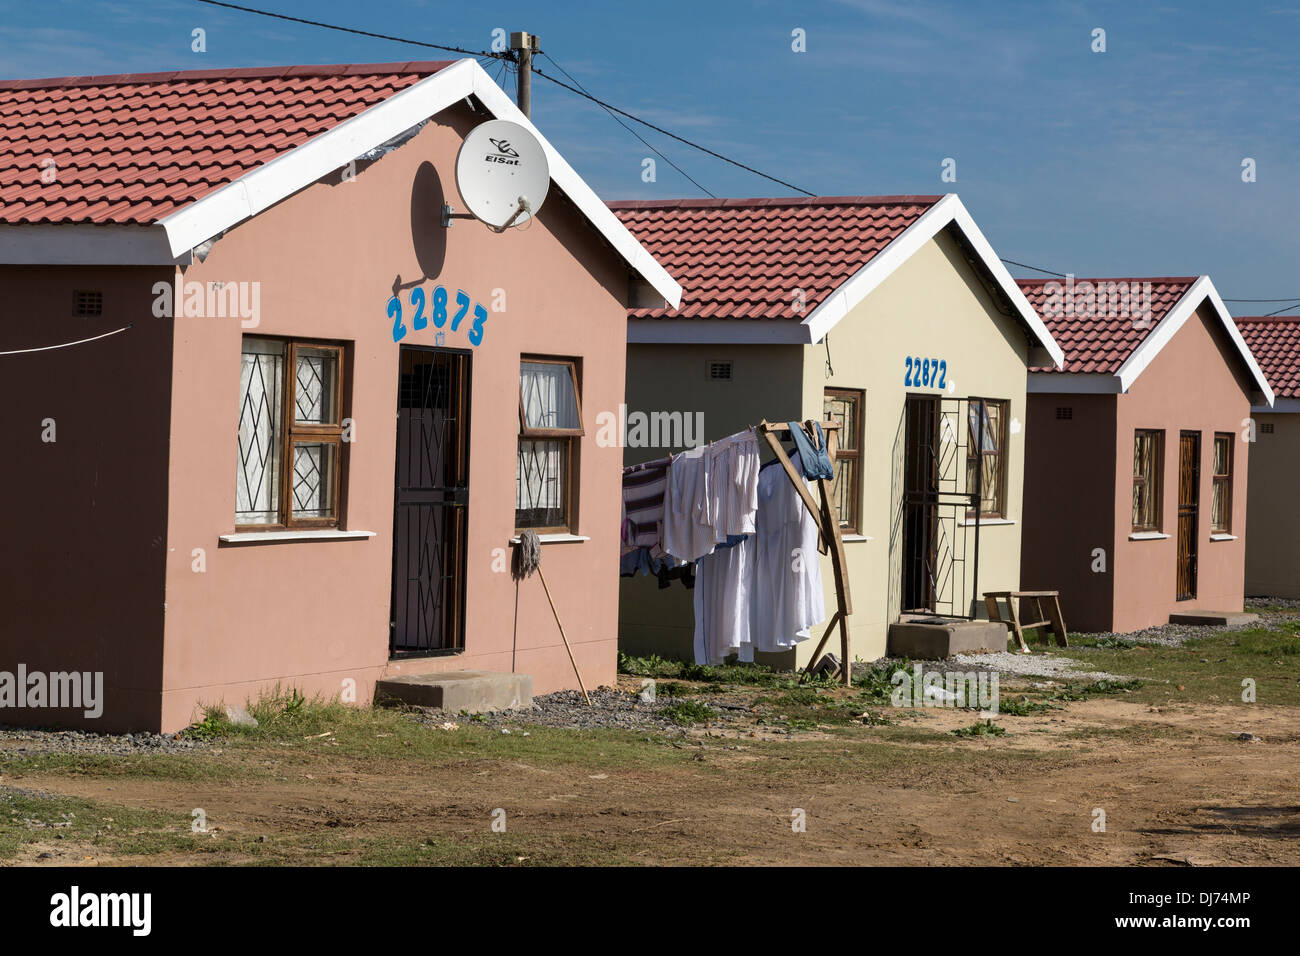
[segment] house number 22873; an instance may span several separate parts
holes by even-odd
[[[435,328],[442,329],[449,324],[451,333],[457,332],[473,306],[473,319],[467,331],[467,338],[471,345],[476,347],[481,344],[488,315],[486,308],[478,303],[473,303],[469,295],[462,290],[456,290],[454,306],[450,304],[448,290],[440,284],[433,288],[431,303],[426,297],[424,289],[418,286],[410,290],[409,303],[413,311],[410,321],[410,328],[418,332],[425,329],[431,320]],[[393,321],[392,332],[394,342],[400,341],[407,335],[407,326],[404,320],[402,302],[396,295],[388,300],[386,312]]]
[[[946,388],[947,361],[941,359],[914,357],[905,358],[905,387],[930,387],[941,389]]]

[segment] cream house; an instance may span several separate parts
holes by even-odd
[[[649,295],[628,313],[627,414],[667,410],[703,414],[703,439],[714,440],[760,422],[833,418],[842,423],[835,487],[853,605],[849,633],[853,656],[870,661],[885,654],[890,629],[906,612],[921,611],[957,618],[983,614],[983,591],[1017,589],[1019,578],[1027,368],[1061,362],[1060,350],[959,200],[953,196],[614,202],[610,208],[685,289],[680,308],[664,308]],[[620,648],[631,654],[690,655],[693,623],[690,593],[682,587],[659,588],[652,576],[621,579]],[[626,464],[650,460],[681,449],[628,447]],[[829,559],[822,558],[827,607],[835,606]],[[801,643],[792,660],[770,662],[803,665],[816,642]]]

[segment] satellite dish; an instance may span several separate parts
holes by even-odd
[[[524,126],[506,120],[491,120],[478,125],[466,136],[459,151],[456,164],[457,185],[462,198],[473,216],[498,231],[525,223],[541,208],[550,185],[549,165],[541,144]]]

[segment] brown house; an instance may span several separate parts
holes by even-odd
[[[1025,436],[1026,458],[1021,585],[1025,590],[1058,589],[1067,624],[1072,630],[1129,632],[1168,622],[1170,614],[1191,609],[1243,610],[1249,438],[1252,403],[1272,405],[1273,393],[1208,277],[1193,278],[1022,280],[1019,284],[1065,352],[1063,368],[1031,371]]]
[[[1255,442],[1252,446],[1249,496],[1251,503],[1247,526],[1246,571],[1246,595],[1300,599],[1300,512],[1295,505],[1295,492],[1300,479],[1300,315],[1236,318],[1241,333],[1262,367],[1277,400],[1271,405],[1258,405],[1252,410],[1255,424]]]
[[[277,686],[366,704],[378,679],[456,669],[529,674],[536,694],[577,685],[540,583],[510,579],[510,541],[521,527],[540,530],[550,590],[588,686],[615,680],[622,449],[596,443],[596,417],[623,402],[627,307],[633,282],[675,303],[681,290],[473,60],[462,62],[316,66],[24,81],[0,83],[0,411],[8,438],[0,475],[11,508],[0,583],[0,723],[81,725],[104,730],[177,730],[217,703],[240,705]],[[465,210],[454,170],[468,132],[494,118],[512,122],[546,152],[550,196],[522,227],[496,233],[478,220],[443,218],[444,203]],[[67,706],[86,679],[103,681],[95,706]]]

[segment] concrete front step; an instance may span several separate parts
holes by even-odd
[[[395,702],[440,709],[453,713],[464,711],[470,713],[524,708],[531,705],[533,682],[530,675],[466,670],[403,676],[378,681],[375,690],[375,702],[381,705]]]
[[[1008,630],[1005,623],[976,620],[929,618],[922,616],[905,617],[889,628],[887,639],[887,654],[891,657],[905,657],[913,659],[942,659],[961,653],[985,653],[1006,651]]]
[[[1188,609],[1170,615],[1170,624],[1217,626],[1227,625],[1242,626],[1260,621],[1260,615],[1248,612],[1230,612],[1196,609]]]

